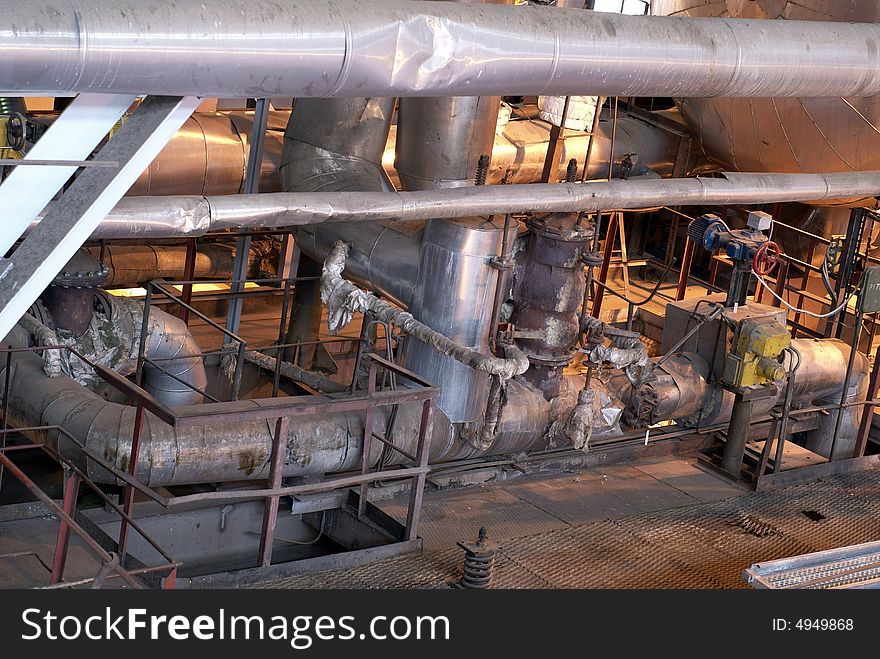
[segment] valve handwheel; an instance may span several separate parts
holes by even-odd
[[[20,113],[15,113],[8,117],[6,128],[6,140],[8,148],[18,152],[22,151],[26,143],[27,121],[26,117]]]
[[[755,272],[761,276],[766,276],[770,274],[777,264],[781,255],[781,251],[778,245],[772,241],[767,241],[758,248],[754,256],[752,265]]]

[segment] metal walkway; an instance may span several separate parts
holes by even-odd
[[[460,579],[463,551],[448,545],[450,535],[456,534],[460,540],[473,541],[475,519],[468,517],[468,509],[485,514],[483,522],[490,529],[506,524],[492,515],[513,491],[543,490],[545,509],[549,499],[556,502],[553,510],[566,516],[588,516],[596,498],[606,506],[616,499],[620,502],[604,519],[570,524],[554,516],[559,527],[531,534],[528,530],[549,520],[514,516],[513,529],[518,524],[525,531],[518,536],[497,538],[503,548],[496,562],[493,588],[745,588],[742,571],[756,563],[880,539],[880,471],[843,475],[767,492],[738,492],[723,481],[713,487],[714,476],[701,472],[704,503],[685,493],[696,481],[690,472],[682,475],[683,497],[676,501],[642,490],[643,505],[656,509],[635,514],[626,511],[641,482],[615,496],[605,489],[614,476],[591,470],[578,474],[563,474],[548,478],[524,479],[426,497],[425,535],[427,548],[423,554],[384,561],[340,571],[297,576],[253,585],[268,588],[445,588]],[[656,475],[669,475],[670,463],[623,468],[632,471],[654,470]],[[444,515],[431,514],[431,505],[446,510]],[[438,537],[437,528],[447,525]]]

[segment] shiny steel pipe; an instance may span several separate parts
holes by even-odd
[[[7,94],[52,95],[62,92],[94,92],[237,97],[423,96],[585,93],[612,96],[799,96],[852,97],[880,95],[880,26],[872,24],[624,16],[570,9],[388,0],[378,3],[361,0],[311,0],[253,3],[248,0],[179,0],[157,6],[137,0],[33,0],[7,6],[0,20],[0,78]]]
[[[167,238],[203,235],[208,232],[240,227],[274,228],[335,222],[356,222],[439,219],[519,212],[568,212],[648,208],[663,205],[722,205],[804,201],[872,196],[880,194],[880,171],[819,174],[725,173],[716,178],[636,179],[580,184],[538,184],[476,187],[408,192],[306,192],[245,195],[126,198],[104,219],[92,239]]]

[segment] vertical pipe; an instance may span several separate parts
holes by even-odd
[[[289,423],[289,417],[283,416],[276,419],[268,484],[269,490],[276,490],[281,487],[284,462],[287,454],[286,448]],[[262,567],[269,567],[271,564],[280,497],[275,494],[266,498],[260,536],[259,557],[259,562]]]
[[[737,394],[732,410],[722,457],[722,468],[734,477],[739,479],[742,466],[744,452],[749,433],[752,414],[752,401],[743,399],[742,394]]]
[[[308,370],[312,370],[318,343],[313,343],[319,337],[322,307],[320,291],[320,278],[323,265],[302,253],[300,257],[290,312],[289,326],[283,343],[288,344],[308,343],[300,346],[297,354],[297,346],[291,345],[285,348],[284,359]]]

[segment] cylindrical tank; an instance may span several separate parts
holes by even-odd
[[[880,97],[867,98],[695,98],[677,99],[682,113],[702,147],[707,157],[724,168],[741,171],[814,172],[873,170],[880,168]],[[692,0],[654,0],[653,14],[675,16],[835,21],[875,23],[880,21],[880,4],[874,0],[833,1],[829,0],[800,0],[796,2],[781,0],[725,0],[696,2]]]
[[[499,254],[504,223],[498,218],[464,218],[460,220],[433,220],[427,223],[420,256],[421,267],[410,310],[417,319],[458,343],[489,355],[488,339],[497,275],[489,260]],[[485,405],[490,377],[440,353],[435,348],[408,337],[405,350],[404,365],[442,388],[437,407],[453,422],[471,422],[479,419]]]

